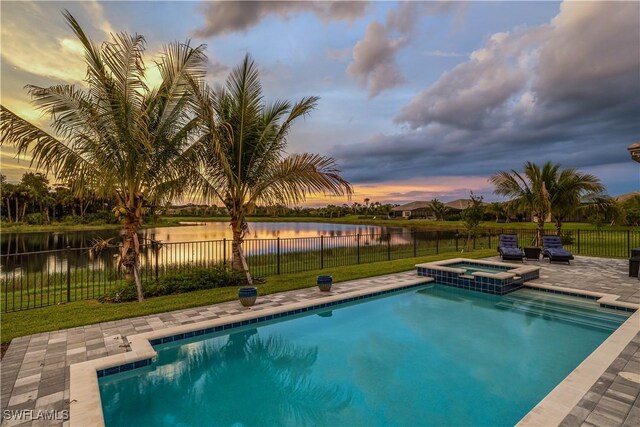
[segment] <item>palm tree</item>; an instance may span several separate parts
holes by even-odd
[[[551,199],[551,211],[552,219],[555,223],[556,233],[559,237],[561,234],[562,221],[574,214],[581,208],[583,201],[588,203],[589,208],[603,209],[610,205],[610,198],[602,195],[605,189],[598,178],[593,175],[581,173],[573,168],[567,168],[560,171],[555,176],[549,191]]]
[[[515,171],[507,172],[503,171],[491,177],[490,181],[497,187],[494,193],[514,198],[511,203],[521,210],[530,212],[536,220],[538,226],[535,244],[540,244],[546,218],[550,215],[555,223],[557,235],[561,234],[562,221],[579,210],[584,200],[590,200],[590,207],[603,207],[608,204],[608,197],[602,195],[604,188],[599,179],[593,175],[581,173],[573,168],[560,169],[560,165],[547,162],[541,168],[534,163],[526,162],[524,166],[524,177]]]
[[[500,195],[512,198],[511,202],[517,209],[531,214],[537,222],[537,232],[535,240],[533,244],[539,246],[542,241],[542,237],[544,233],[544,226],[546,219],[551,214],[551,198],[549,192],[560,165],[555,165],[550,162],[545,163],[542,168],[531,162],[525,162],[523,175],[514,170],[508,171],[501,171],[490,177],[489,181],[496,186],[494,193]]]
[[[270,104],[265,104],[257,67],[249,55],[230,73],[225,86],[214,91],[206,87],[201,88],[199,113],[209,139],[208,149],[205,153],[205,163],[199,188],[204,196],[218,199],[224,203],[231,217],[233,268],[245,272],[248,284],[252,281],[241,245],[248,228],[246,218],[255,208],[256,204],[297,204],[313,193],[322,193],[336,195],[352,195],[351,185],[339,175],[339,171],[333,158],[307,153],[286,155],[287,137],[294,121],[309,114],[316,105],[318,97],[306,97],[293,104],[286,100],[278,100]]]
[[[121,220],[125,232],[120,259],[128,277],[135,279],[139,300],[143,299],[139,267],[140,246],[137,234],[147,204],[169,199],[185,190],[189,171],[193,170],[195,147],[198,143],[198,119],[189,113],[195,97],[194,91],[205,74],[206,59],[203,46],[192,47],[187,43],[173,43],[165,46],[157,65],[163,80],[157,88],[149,88],[145,82],[144,41],[142,36],[123,33],[112,35],[112,40],[99,46],[94,44],[69,12],[65,10],[64,16],[83,47],[87,66],[86,91],[67,84],[48,87],[27,86],[35,107],[50,116],[53,134],[45,132],[4,107],[0,107],[0,134],[3,143],[14,144],[19,155],[30,150],[33,164],[39,169],[53,173],[59,182],[72,183],[75,194],[81,194],[88,188],[102,196],[113,197],[118,201],[114,212]]]

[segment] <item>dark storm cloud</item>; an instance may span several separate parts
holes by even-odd
[[[472,53],[470,59],[449,71],[405,106],[394,120],[408,128],[396,135],[379,136],[361,144],[336,147],[333,154],[353,182],[367,182],[423,176],[454,175],[489,175],[503,169],[519,169],[525,160],[540,162],[550,160],[566,166],[589,167],[628,161],[627,145],[637,140],[640,130],[640,74],[639,3],[611,3],[569,2],[562,5],[560,13],[547,25],[496,34],[490,38],[483,48]]]
[[[205,20],[204,26],[195,31],[196,36],[206,38],[241,31],[245,31],[254,26],[270,15],[276,16],[282,19],[287,19],[301,12],[312,12],[323,21],[353,21],[363,16],[368,5],[365,1],[244,1],[217,1],[207,3],[201,7],[201,12]]]

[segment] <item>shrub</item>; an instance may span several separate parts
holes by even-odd
[[[82,224],[84,223],[83,218],[77,215],[68,215],[64,217],[62,222],[65,224],[74,225]]]
[[[24,219],[27,224],[34,225],[41,225],[45,223],[45,216],[40,213],[31,213],[24,216]]]
[[[562,232],[561,233],[561,243],[564,245],[571,245],[574,243],[574,239],[573,234],[571,231],[564,231]]]
[[[91,224],[117,224],[119,223],[118,219],[114,216],[112,212],[108,211],[99,211],[101,212],[89,213],[85,215],[84,222]]]
[[[155,280],[143,281],[143,289],[145,297],[153,297],[194,291],[199,290],[241,285],[243,282],[243,275],[220,265],[216,266],[207,268],[200,267],[187,270],[189,271],[173,272],[168,273]],[[116,302],[134,301],[138,298],[134,282],[127,282],[118,287],[105,296],[99,299],[102,302]]]
[[[115,303],[131,301],[135,301],[137,298],[137,293],[135,283],[132,281],[127,281],[109,292],[109,293],[99,298],[99,302],[108,302]]]

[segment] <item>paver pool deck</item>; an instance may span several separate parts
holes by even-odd
[[[16,338],[11,343],[1,363],[0,410],[54,410],[61,411],[69,409],[70,365],[128,351],[127,336],[239,314],[248,311],[258,312],[265,309],[299,302],[325,298],[326,294],[313,287],[260,297],[258,304],[251,308],[244,308],[236,301],[79,327]],[[637,333],[608,368],[584,395],[562,422],[562,426],[637,426],[640,418],[640,323]],[[541,266],[540,278],[526,284],[548,285],[594,292],[619,295],[618,301],[640,304],[640,280],[627,276],[628,265],[626,260],[578,257],[571,265],[529,261],[526,264]],[[376,287],[382,287],[391,280],[400,283],[416,280],[414,271],[333,284],[332,294],[347,294],[367,288],[374,292]],[[69,421],[27,421],[16,419],[2,419],[2,426],[53,425],[67,425]]]

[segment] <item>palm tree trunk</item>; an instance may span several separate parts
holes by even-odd
[[[538,214],[537,219],[537,232],[535,246],[541,247],[542,243],[542,237],[544,233],[544,216]]]
[[[20,218],[19,217],[19,201],[17,196],[16,195],[15,202],[15,212],[14,210],[15,218],[15,222],[18,222]]]
[[[556,230],[556,234],[557,236],[561,236],[561,234],[562,220],[559,218],[557,218],[555,224]]]
[[[243,237],[243,219],[240,215],[236,215],[232,215],[231,224],[233,234],[232,251],[232,266],[233,270],[243,272],[249,285],[254,284],[242,249]]]
[[[121,262],[125,269],[126,277],[135,281],[138,299],[139,303],[144,300],[144,295],[141,282],[139,259],[140,259],[140,250],[137,232],[141,223],[140,219],[137,215],[133,214],[128,216],[125,222],[125,232],[124,241],[121,254]]]

